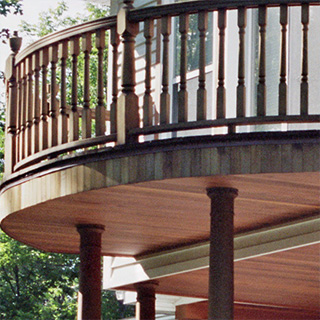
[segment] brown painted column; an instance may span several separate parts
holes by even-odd
[[[228,320],[233,319],[234,287],[233,272],[233,227],[234,205],[234,200],[238,193],[237,189],[220,187],[207,188],[207,193],[211,201],[211,220],[210,243],[209,283],[209,295],[208,320]]]
[[[80,283],[78,311],[78,320],[101,320],[101,281],[102,283],[101,274],[101,237],[104,227],[100,225],[78,225],[77,229],[80,234]]]
[[[136,319],[141,320],[154,320],[155,318],[156,311],[155,310],[155,302],[156,298],[155,296],[156,288],[158,284],[156,281],[149,281],[147,282],[135,284],[135,286],[137,293]]]

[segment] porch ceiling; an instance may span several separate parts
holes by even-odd
[[[235,262],[235,302],[260,306],[270,306],[313,311],[319,311],[320,291],[320,273],[319,262],[320,244],[316,244],[263,256]],[[158,279],[159,283],[157,290],[158,293],[204,298],[208,298],[208,268],[199,270],[178,274]],[[132,287],[128,286],[120,289],[132,290]]]
[[[105,226],[102,251],[104,255],[120,255],[135,256],[206,240],[209,238],[209,221],[210,201],[206,194],[206,188],[214,186],[227,186],[239,189],[239,195],[235,202],[235,233],[243,232],[319,214],[320,202],[319,173],[261,174],[171,179],[133,184],[87,191],[47,201],[12,214],[2,221],[2,226],[11,236],[35,247],[50,251],[77,253],[79,246],[79,236],[74,225],[81,224],[101,224]],[[48,175],[39,180],[40,185],[36,187],[37,178],[31,181],[30,187],[22,185],[16,192],[22,192],[27,189],[31,192],[39,188],[48,189],[52,188]]]

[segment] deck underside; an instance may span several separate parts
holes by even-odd
[[[159,181],[145,182],[83,192],[47,201],[12,214],[3,220],[2,225],[3,229],[13,237],[38,248],[49,251],[78,253],[79,239],[75,225],[80,224],[101,224],[105,226],[102,251],[106,255],[121,255],[134,256],[201,241],[206,241],[209,237],[209,199],[206,194],[206,187],[223,186],[233,187],[239,189],[239,195],[235,203],[235,234],[319,214],[320,202],[319,173],[287,173],[285,174],[261,174],[171,179]]]

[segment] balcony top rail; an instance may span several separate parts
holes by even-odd
[[[313,10],[320,2],[313,0],[280,0],[218,1],[192,1],[139,9],[122,8],[118,15],[89,22],[54,33],[37,41],[19,53],[15,50],[8,59],[6,72],[7,100],[5,177],[50,159],[74,152],[83,154],[91,148],[137,143],[146,139],[150,140],[165,139],[180,135],[240,133],[243,126],[250,126],[257,130],[290,130],[290,123],[320,123],[319,105],[315,106],[320,85],[318,74],[320,52],[311,52],[310,48],[318,45],[314,32],[315,26]],[[272,31],[267,23],[271,6],[276,8],[277,28]],[[303,40],[294,45],[290,42],[298,29]],[[268,53],[270,41],[277,43],[274,53]],[[289,68],[298,75],[291,79],[288,72]],[[247,15],[250,10],[251,24],[247,27]],[[230,61],[228,55],[231,49],[236,53]],[[293,6],[298,8],[299,14],[289,11]],[[263,127],[264,124],[278,124],[278,127]],[[297,49],[303,53],[292,58]],[[228,131],[214,130],[221,127]],[[231,40],[226,37],[227,32]]]
[[[135,9],[131,10],[129,15],[129,19],[134,22],[143,21],[151,17],[156,20],[165,16],[178,16],[184,13],[193,14],[202,11],[213,11],[221,9],[228,9],[226,10],[238,9],[239,7],[252,8],[257,8],[260,6],[264,6],[273,7],[282,5],[299,6],[302,4],[319,5],[319,0],[216,0],[212,1],[202,0],[196,1],[184,1],[176,3],[142,8],[140,9]]]
[[[15,62],[17,64],[31,54],[35,52],[51,45],[57,43],[76,37],[83,34],[95,32],[96,30],[103,29],[109,29],[116,26],[116,16],[112,16],[108,17],[101,18],[93,21],[90,21],[67,28],[66,29],[49,34],[34,42],[24,49],[24,50],[17,54]]]

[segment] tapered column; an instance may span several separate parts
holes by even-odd
[[[78,225],[77,229],[80,234],[80,283],[78,319],[81,320],[101,320],[101,237],[104,227],[100,225]]]
[[[236,189],[223,187],[219,188],[207,188],[207,193],[211,201],[211,219],[210,242],[209,284],[209,312],[208,319],[213,320],[221,319],[226,320],[233,319],[233,302],[234,298],[233,269],[233,226],[234,204],[234,200],[238,193]]]
[[[158,284],[156,281],[149,281],[147,282],[135,284],[135,287],[137,291],[137,302],[136,315],[136,319],[141,320],[154,320],[155,318],[155,302],[156,298],[155,297],[156,288]]]

